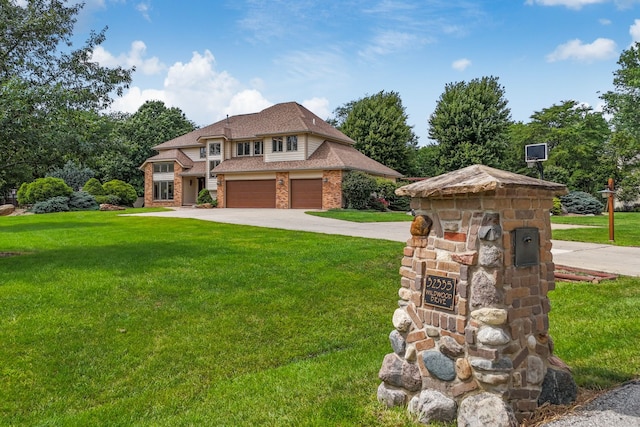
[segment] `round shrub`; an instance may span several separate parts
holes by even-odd
[[[588,193],[580,191],[573,191],[566,195],[560,197],[563,206],[568,213],[571,213],[585,215],[590,214],[597,215],[601,214],[604,207],[604,204]]]
[[[117,196],[119,200],[119,204],[130,206],[135,202],[137,198],[137,194],[133,186],[120,180],[115,179],[105,183],[103,186],[105,193],[109,195],[113,195]]]
[[[102,185],[99,180],[95,178],[91,178],[84,184],[82,190],[94,196],[98,196],[105,195],[105,191]]]
[[[350,171],[344,178],[342,184],[342,189],[347,201],[347,206],[350,208],[363,210],[368,208],[372,195],[376,190],[376,182],[374,178],[364,172],[358,171]]]
[[[95,210],[99,209],[98,204],[95,199],[92,195],[84,191],[73,192],[70,198],[68,203],[70,210],[76,211],[81,210]]]
[[[117,205],[121,202],[120,201],[119,197],[115,195],[98,195],[93,197],[95,198],[95,199],[98,204],[108,204]]]
[[[46,178],[39,178],[25,186],[25,184],[21,185],[18,194],[18,202],[22,205],[29,204],[33,204],[46,201],[54,197],[61,196],[67,198],[72,194],[73,190],[61,178],[48,177]]]
[[[562,213],[562,203],[559,197],[554,197],[553,200],[553,207],[551,210],[551,214],[556,215],[561,215]]]
[[[69,198],[64,196],[58,196],[50,198],[44,201],[37,202],[32,206],[31,212],[38,214],[58,212],[65,212],[70,210],[68,203]]]
[[[204,204],[208,203],[213,204],[213,199],[208,189],[204,188],[198,194],[197,200],[197,204]]]

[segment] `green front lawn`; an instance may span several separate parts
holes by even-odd
[[[609,216],[606,214],[597,216],[551,216],[551,222],[558,224],[571,224],[588,226],[590,227],[564,230],[553,230],[553,238],[560,240],[589,242],[610,244],[609,237]],[[615,240],[614,244],[622,246],[640,246],[640,213],[630,212],[614,212],[614,236]]]
[[[341,209],[332,209],[327,211],[308,211],[307,214],[316,216],[361,223],[370,222],[397,222],[412,221],[413,217],[405,212],[385,212],[369,210]]]
[[[234,225],[186,219],[117,216],[119,212],[79,212],[0,218],[0,252],[21,252],[21,256],[0,256],[0,425],[356,425],[413,426],[403,408],[385,410],[376,402],[377,375],[385,354],[390,352],[391,317],[397,304],[398,275],[403,243]],[[640,332],[637,315],[640,310],[640,279],[623,279],[599,284],[560,284],[552,294],[551,333],[555,339],[556,353],[572,366],[580,386],[609,386],[638,376],[640,365],[636,347]]]

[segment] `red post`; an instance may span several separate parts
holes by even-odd
[[[608,201],[609,223],[609,240],[614,242],[614,183],[613,178],[609,178],[608,183],[608,191],[609,189],[608,197]]]

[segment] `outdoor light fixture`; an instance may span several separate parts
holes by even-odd
[[[284,183],[283,179],[279,179],[278,182],[279,185],[283,185]]]
[[[328,178],[324,177],[326,178],[323,178],[323,182],[326,183],[328,182]]]
[[[599,191],[602,195],[603,198],[607,198],[607,202],[609,219],[609,240],[614,242],[614,197],[615,195],[613,178],[609,178],[607,186],[604,190]]]

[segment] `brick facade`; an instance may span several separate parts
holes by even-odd
[[[323,171],[322,198],[322,209],[326,210],[340,208],[343,206],[342,199],[342,180],[343,174],[341,170],[329,170],[327,171]]]
[[[276,172],[276,209],[288,209],[290,206],[290,191],[289,172]]]
[[[153,200],[153,163],[146,163],[144,171],[145,176],[144,193],[144,203],[145,207],[177,207],[182,206],[183,198],[183,180],[181,175],[183,169],[179,163],[174,162],[174,200]]]

